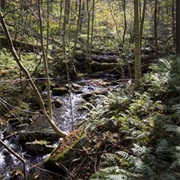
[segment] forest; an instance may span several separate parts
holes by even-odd
[[[43,179],[52,180],[80,180],[85,179],[98,180],[176,180],[180,179],[180,0],[13,0],[0,0],[0,149],[0,179],[7,180],[39,180]]]

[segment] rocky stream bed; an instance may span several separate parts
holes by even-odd
[[[54,150],[61,141],[57,135],[49,126],[44,117],[38,112],[33,115],[28,115],[24,117],[17,117],[9,118],[9,123],[1,127],[1,138],[6,145],[12,149],[22,157],[26,160],[26,170],[28,174],[28,178],[32,179],[36,179],[35,176],[39,177],[47,176],[47,172],[38,168],[45,168],[42,164],[44,159]],[[65,84],[63,87],[57,88],[52,89],[52,98],[54,109],[54,120],[58,126],[58,127],[67,132],[71,131],[80,123],[86,120],[86,116],[92,107],[96,107],[97,103],[100,103],[100,95],[107,95],[109,91],[118,91],[118,87],[119,88],[123,86],[125,80],[118,80],[110,74],[106,74],[103,78],[81,78],[72,83],[71,84],[71,92],[69,89],[69,85]],[[10,179],[23,178],[22,166],[22,162],[12,155],[6,148],[0,147],[0,170],[1,178],[5,180]],[[46,92],[43,92],[43,96],[46,96]],[[48,173],[49,179],[52,178]],[[33,101],[29,102],[32,103]]]

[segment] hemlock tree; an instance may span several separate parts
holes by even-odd
[[[142,72],[141,67],[141,60],[140,51],[141,53],[140,48],[140,34],[139,17],[139,0],[134,0],[134,30],[135,46],[135,88],[138,88],[140,84],[140,80]]]

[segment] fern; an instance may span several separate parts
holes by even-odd
[[[180,136],[180,126],[175,125],[171,124],[166,124],[162,127],[164,128],[166,132],[172,132],[179,136]]]
[[[142,146],[142,147],[137,144],[133,144],[134,146],[132,149],[133,153],[138,156],[142,156],[147,150],[148,149],[144,146]]]
[[[159,178],[161,180],[177,180],[177,175],[174,173],[170,172],[166,172],[162,174],[161,174]]]
[[[114,167],[110,167],[104,168],[94,174],[90,177],[90,180],[103,180],[101,179],[106,180],[136,180],[137,178],[139,179],[143,177],[140,174],[136,173],[132,173],[123,169],[122,169],[118,166],[112,166]]]
[[[169,168],[169,170],[174,170],[172,171],[180,172],[180,159],[178,159],[174,161]]]

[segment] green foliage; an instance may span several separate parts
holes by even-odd
[[[160,98],[163,94],[167,92],[168,88],[169,79],[171,67],[169,60],[165,59],[160,59],[157,66],[157,64],[150,65],[150,73],[144,75],[142,79],[143,79],[143,85],[146,87],[150,87],[147,90],[148,94],[149,92],[151,97],[156,97]]]
[[[110,158],[106,158],[101,165],[100,171],[96,172],[92,177],[92,179],[109,179],[113,178],[126,179],[132,179],[136,178],[144,180],[165,179],[169,180],[180,179],[180,146],[179,148],[180,140],[180,121],[179,117],[180,111],[180,100],[179,93],[180,81],[179,68],[180,58],[173,59],[161,59],[158,63],[151,66],[148,74],[144,75],[142,82],[142,90],[131,94],[126,94],[124,90],[117,93],[110,93],[109,96],[104,98],[104,104],[101,110],[101,116],[96,116],[97,122],[100,117],[100,121],[107,120],[107,118],[102,118],[106,113],[106,117],[121,125],[118,131],[119,134],[123,134],[122,144],[120,149]],[[172,98],[168,95],[172,94]],[[122,145],[126,142],[125,146]]]
[[[100,170],[102,171],[99,171],[91,176],[90,179],[91,180],[103,179],[108,180],[127,180],[127,176],[126,175],[122,175],[122,171],[124,171],[117,166],[112,166],[114,167],[109,167],[102,169]]]

